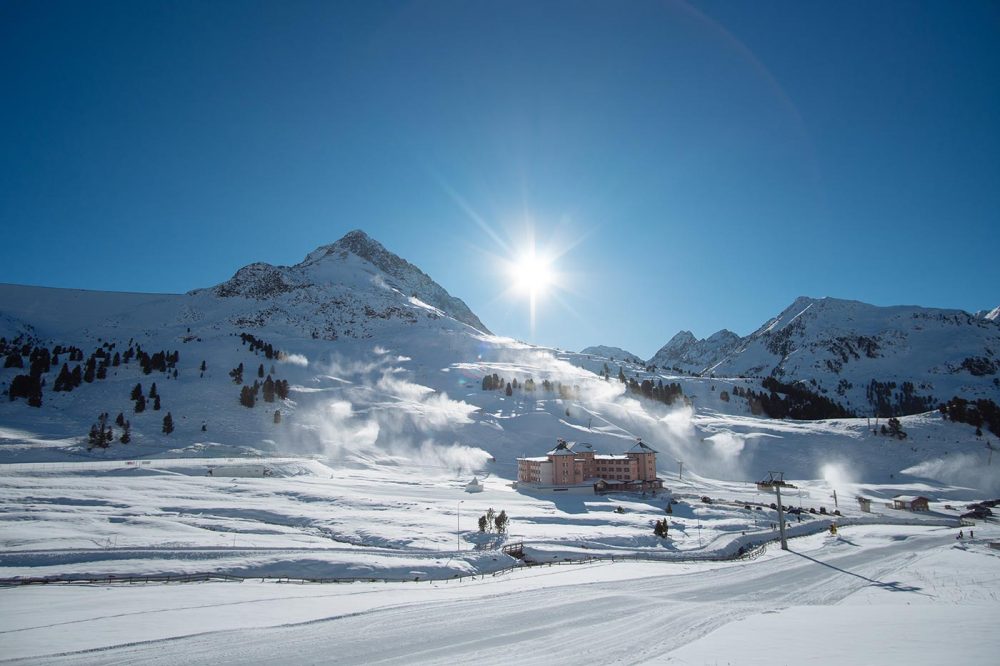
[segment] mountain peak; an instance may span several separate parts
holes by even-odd
[[[300,266],[312,264],[328,256],[348,253],[353,254],[374,264],[379,265],[374,259],[380,257],[386,258],[391,257],[397,260],[403,261],[362,230],[356,229],[346,234],[338,240],[331,244],[320,246],[308,254]]]
[[[326,290],[327,295],[315,294],[310,298],[323,300],[328,298],[331,288],[349,291],[355,296],[372,288],[378,288],[380,292],[397,292],[395,298],[415,300],[432,307],[457,320],[489,334],[489,331],[463,301],[451,295],[420,269],[390,251],[363,231],[353,229],[333,244],[321,246],[308,254],[302,262],[291,267],[257,263],[243,267],[229,280],[208,290],[197,290],[193,292],[210,291],[220,297],[243,297],[260,301],[273,299],[291,292]]]

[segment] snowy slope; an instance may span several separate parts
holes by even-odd
[[[454,664],[460,662],[578,664],[585,645],[587,659],[618,663],[737,664],[993,664],[1000,645],[994,626],[997,557],[983,544],[957,544],[950,529],[861,527],[845,529],[841,538],[815,536],[795,541],[794,553],[770,549],[759,561],[724,564],[607,562],[523,569],[500,577],[392,584],[286,585],[259,582],[158,586],[39,586],[4,591],[7,613],[0,615],[0,651],[7,657],[48,664],[190,663],[259,664],[318,663]]]

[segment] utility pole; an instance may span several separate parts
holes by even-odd
[[[679,471],[678,480],[680,481],[682,478],[683,461],[679,460],[678,459]]]
[[[837,494],[835,488],[833,491],[833,498],[835,505],[835,509],[839,509]]]
[[[775,484],[774,486],[777,496],[777,501],[779,522],[781,549],[788,551],[785,527],[785,523],[780,490],[780,484]]]

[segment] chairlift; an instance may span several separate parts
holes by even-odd
[[[770,492],[774,491],[775,487],[788,488],[796,489],[796,486],[783,480],[783,472],[768,471],[768,478],[757,482],[756,486],[758,490]]]

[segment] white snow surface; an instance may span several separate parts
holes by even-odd
[[[39,664],[85,663],[89,664],[288,663],[291,654],[297,663],[507,663],[515,659],[528,663],[569,664],[585,659],[619,663],[852,664],[916,663],[994,664],[1000,640],[995,630],[998,555],[979,540],[958,542],[947,528],[860,527],[843,529],[839,538],[820,535],[794,540],[792,551],[771,550],[754,562],[670,565],[659,563],[604,562],[524,568],[501,576],[388,584],[306,585],[251,582],[161,586],[30,587],[2,590],[6,611],[0,618],[0,651],[6,659],[26,659]]]
[[[249,265],[224,285],[183,295],[118,294],[0,285],[0,336],[47,345],[77,345],[87,354],[103,344],[180,351],[177,374],[142,372],[135,361],[109,368],[108,377],[59,394],[50,389],[59,367],[47,374],[42,408],[0,399],[0,578],[105,579],[103,583],[0,588],[0,659],[26,659],[34,663],[287,663],[329,663],[576,662],[583,658],[629,663],[776,663],[827,663],[931,662],[994,663],[998,559],[986,542],[1000,538],[993,520],[977,521],[975,541],[954,540],[965,504],[1000,495],[988,437],[931,412],[902,418],[906,441],[874,435],[869,420],[785,421],[753,417],[744,401],[720,397],[737,386],[756,388],[755,380],[736,376],[691,377],[616,359],[627,375],[681,385],[687,401],[670,407],[629,394],[621,383],[597,377],[608,357],[540,348],[489,334],[423,273],[357,235],[350,241],[320,248],[295,268]],[[517,455],[541,456],[560,438],[586,442],[602,453],[622,453],[640,438],[659,452],[658,472],[668,489],[657,495],[560,496],[514,489]],[[804,508],[789,524],[793,553],[776,549],[774,498],[753,485],[770,470],[782,470],[797,487],[782,494],[785,505]],[[228,372],[242,362],[246,384],[269,374],[290,384],[288,399],[244,408]],[[101,411],[131,420],[133,442],[88,451],[86,432]],[[200,573],[236,575],[256,583],[138,584],[141,577]],[[800,303],[768,333],[800,326],[832,305]],[[128,393],[139,382],[146,393],[156,381],[162,409],[135,413]],[[475,523],[491,507],[511,517],[510,534],[479,533]],[[898,494],[927,496],[932,511],[918,514],[886,508]],[[273,345],[282,355],[270,360],[241,342],[243,331]],[[499,548],[521,542],[529,560],[554,566],[522,568]],[[772,544],[753,561],[713,561],[766,542]],[[519,385],[512,393],[481,390],[487,373]],[[925,320],[949,344],[944,328],[967,325],[949,316]],[[276,583],[277,578],[355,580],[339,585]],[[0,368],[1,390],[24,369]],[[653,523],[669,518],[668,539],[653,536]],[[464,492],[473,473],[484,482],[483,493]],[[872,499],[875,514],[862,513],[854,496]],[[177,428],[161,433],[162,415],[170,411]],[[836,508],[840,536],[826,534]],[[133,584],[107,584],[108,576],[133,579]]]

